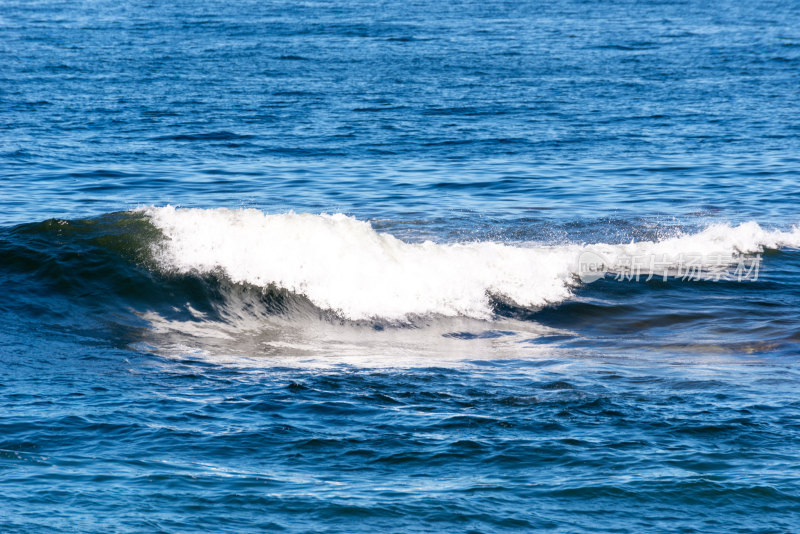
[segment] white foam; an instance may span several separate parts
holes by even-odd
[[[141,209],[167,238],[157,251],[163,268],[184,272],[207,272],[221,269],[232,281],[263,286],[274,285],[305,296],[319,308],[332,310],[349,319],[402,319],[414,315],[466,316],[483,319],[492,317],[490,296],[501,296],[521,306],[535,307],[568,299],[577,281],[579,256],[589,250],[604,255],[610,271],[627,256],[653,254],[672,257],[695,253],[710,257],[730,257],[737,253],[755,253],[765,248],[800,247],[800,228],[790,232],[766,231],[753,221],[736,226],[714,225],[699,233],[652,242],[642,242],[619,245],[607,244],[548,246],[532,243],[517,245],[489,242],[448,244],[403,242],[391,235],[374,231],[370,224],[345,215],[265,214],[257,210],[205,209],[177,209],[170,206]]]

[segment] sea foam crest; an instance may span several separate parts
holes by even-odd
[[[697,253],[718,258],[738,253],[755,253],[765,248],[800,247],[800,228],[789,232],[767,231],[752,221],[738,226],[714,225],[697,234],[683,235],[661,241],[619,245],[607,244],[548,246],[534,243],[515,245],[493,242],[479,242],[446,244],[405,242],[389,234],[376,232],[369,223],[341,214],[266,214],[254,209],[179,209],[169,206],[141,209],[166,238],[157,251],[163,268],[183,272],[205,272],[222,269],[232,281],[263,286],[273,285],[303,295],[320,308],[332,310],[352,320],[375,318],[394,319],[430,314],[491,318],[491,296],[504,298],[524,307],[536,307],[568,299],[578,282],[579,256],[589,249],[607,258],[609,271],[630,255],[657,254],[668,256]]]

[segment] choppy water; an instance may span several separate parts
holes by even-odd
[[[165,532],[321,531],[794,532],[800,522],[800,315],[800,143],[797,99],[800,74],[800,5],[796,2],[473,2],[197,2],[3,2],[0,14],[0,531]],[[632,257],[648,262],[637,281],[628,267]],[[601,280],[585,269],[587,258],[601,264]]]

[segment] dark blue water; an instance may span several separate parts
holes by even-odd
[[[44,2],[0,1],[0,531],[7,532],[506,532],[796,532],[800,522],[800,192],[800,3],[790,2],[443,2]],[[663,274],[626,280],[623,260],[639,256],[670,263]],[[594,282],[576,264],[582,253],[600,254],[607,275]],[[702,255],[700,276],[682,277],[682,258]],[[740,263],[759,262],[758,276],[736,277]]]

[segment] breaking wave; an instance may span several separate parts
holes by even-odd
[[[620,272],[633,258],[654,257],[665,273],[679,269],[686,256],[694,255],[695,268],[706,269],[733,266],[742,255],[800,245],[800,227],[788,231],[766,230],[753,221],[737,225],[717,224],[695,234],[682,234],[657,241],[643,241],[624,244],[565,244],[478,242],[456,243],[408,243],[389,234],[375,231],[369,223],[341,214],[267,214],[254,209],[183,209],[167,206],[138,209],[164,236],[152,244],[155,263],[165,272],[192,274],[220,273],[232,282],[288,291],[306,298],[314,305],[351,320],[380,319],[395,320],[424,315],[463,316],[486,320],[493,316],[493,302],[499,301],[531,309],[565,301],[586,278],[582,262],[588,254],[601,260],[603,272]],[[648,274],[648,264],[645,260],[642,271]]]

